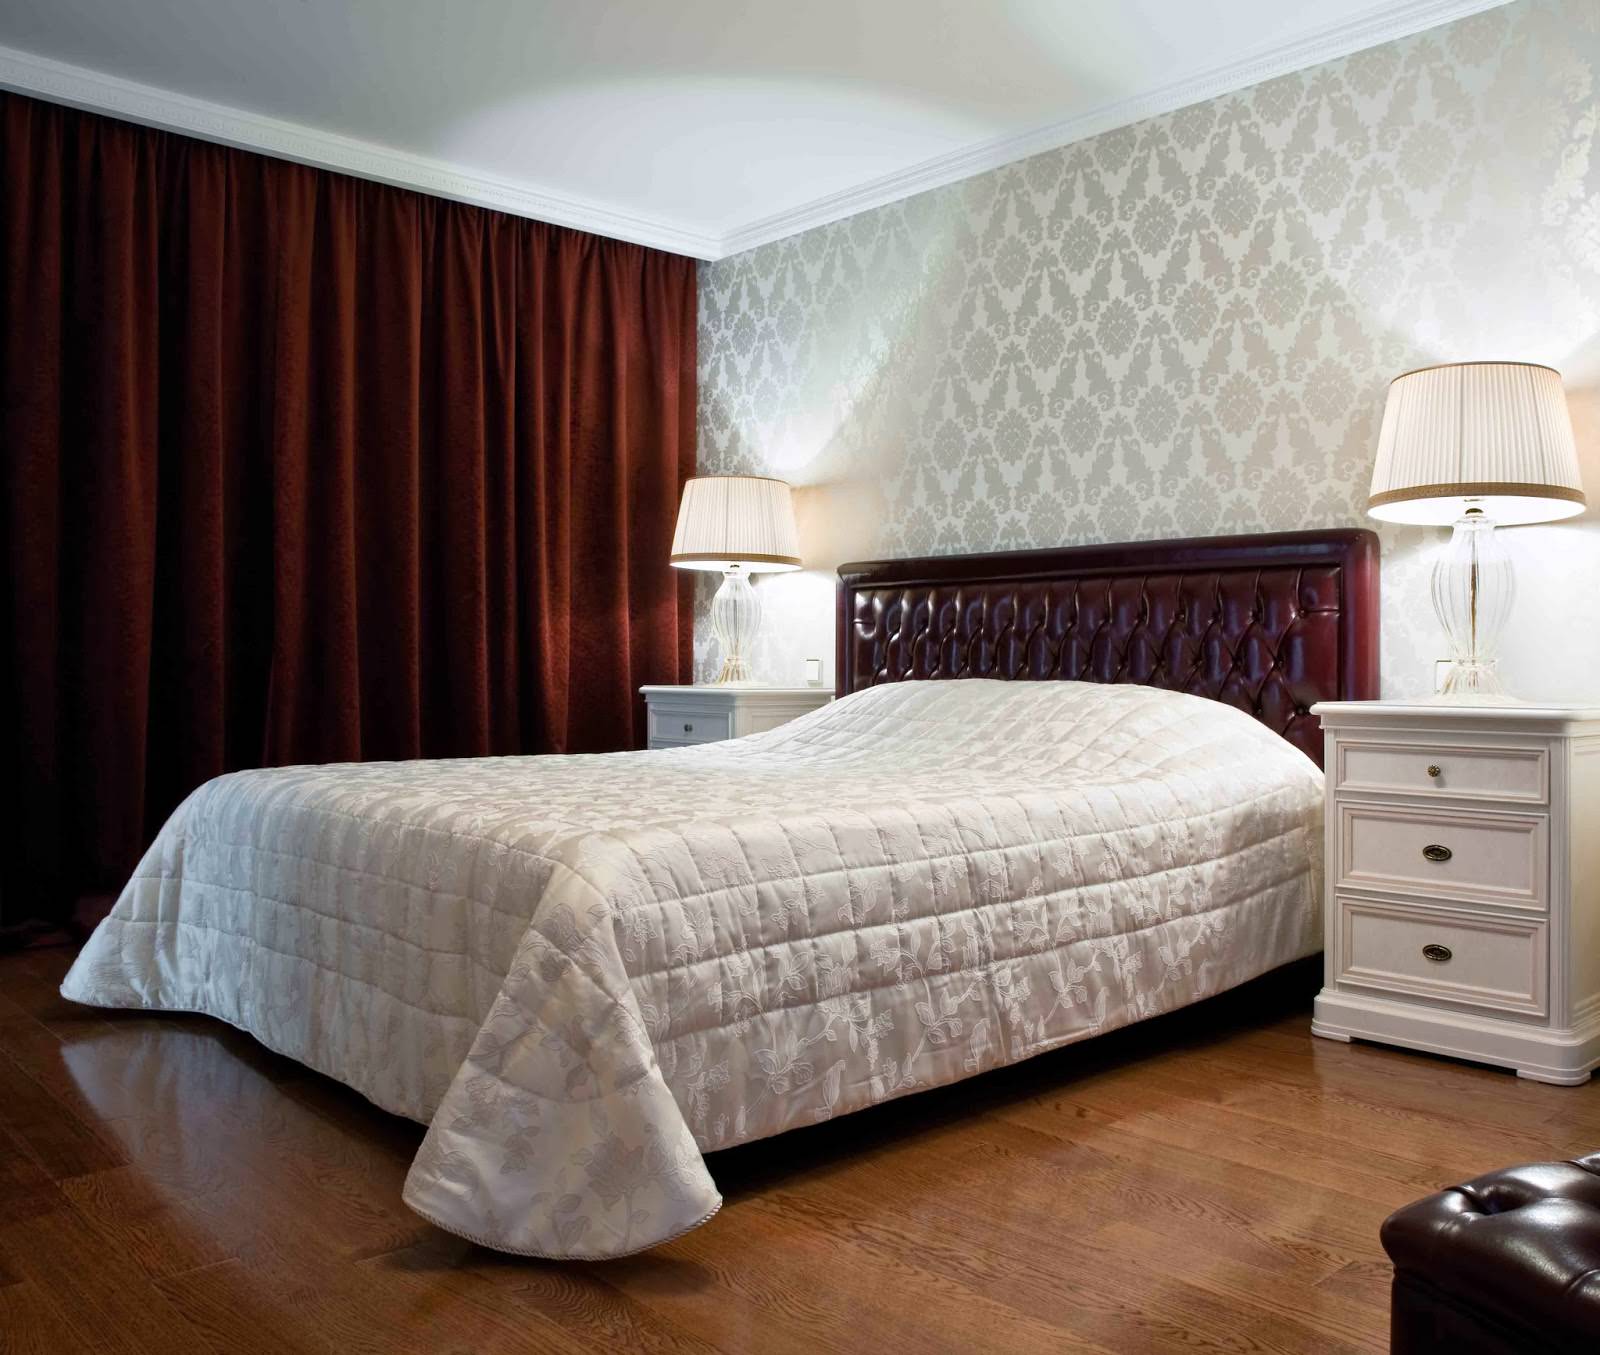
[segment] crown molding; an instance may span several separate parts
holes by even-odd
[[[1072,118],[970,145],[833,195],[818,199],[740,227],[723,236],[721,258],[739,253],[1016,162],[1112,130],[1217,97],[1506,4],[1511,0],[1405,0],[1385,4],[1292,42],[1265,49],[1139,95],[1101,105]]]
[[[1133,97],[1104,104],[1072,118],[975,144],[735,228],[722,236],[368,142],[253,113],[0,46],[0,87],[166,130],[709,261],[720,259],[1124,126],[1509,3],[1505,0],[1398,0],[1297,40],[1267,49]]]
[[[718,236],[622,211],[588,200],[456,166],[451,163],[194,98],[0,45],[0,88],[215,142],[576,229],[702,259],[721,257],[721,242]]]

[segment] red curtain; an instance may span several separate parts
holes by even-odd
[[[231,768],[297,762],[628,748],[641,743],[639,683],[689,679],[690,590],[667,562],[678,493],[694,462],[696,264],[671,255],[0,94],[0,446],[4,459],[0,753],[13,810],[0,816],[0,906],[4,920],[61,915],[77,896],[117,890],[164,817],[193,786]]]

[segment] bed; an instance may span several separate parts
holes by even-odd
[[[1320,948],[1321,740],[1311,703],[1377,695],[1376,538],[1355,530],[870,563],[840,569],[838,701],[772,732],[723,743],[634,753],[311,766],[233,773],[199,787],[174,814],[62,984],[65,997],[100,1006],[209,1013],[428,1128],[404,1186],[406,1203],[439,1226],[499,1250],[561,1259],[626,1256],[707,1222],[721,1204],[705,1154],[964,1077],[1200,1000]]]

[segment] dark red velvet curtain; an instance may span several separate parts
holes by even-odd
[[[641,743],[640,682],[686,680],[691,666],[689,590],[667,561],[679,488],[694,464],[695,266],[691,260],[0,94],[0,446],[4,459],[0,759],[13,810],[0,816],[0,906],[4,920],[61,915],[77,896],[117,890],[165,815],[199,782],[232,768],[294,762],[624,748]]]

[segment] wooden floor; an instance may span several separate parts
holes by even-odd
[[[727,1204],[709,1225],[643,1256],[601,1264],[538,1263],[488,1253],[431,1228],[400,1205],[401,1179],[423,1132],[211,1020],[87,1011],[56,995],[67,951],[0,956],[0,1349],[9,1352],[545,1352],[589,1351],[800,1352],[1346,1352],[1386,1348],[1387,1269],[1376,1239],[1379,1221],[1398,1204],[1498,1165],[1574,1154],[1600,1146],[1600,1087],[1551,1088],[1471,1066],[1309,1037],[1310,970],[1276,976],[1202,1007],[963,1084],[712,1158]]]

